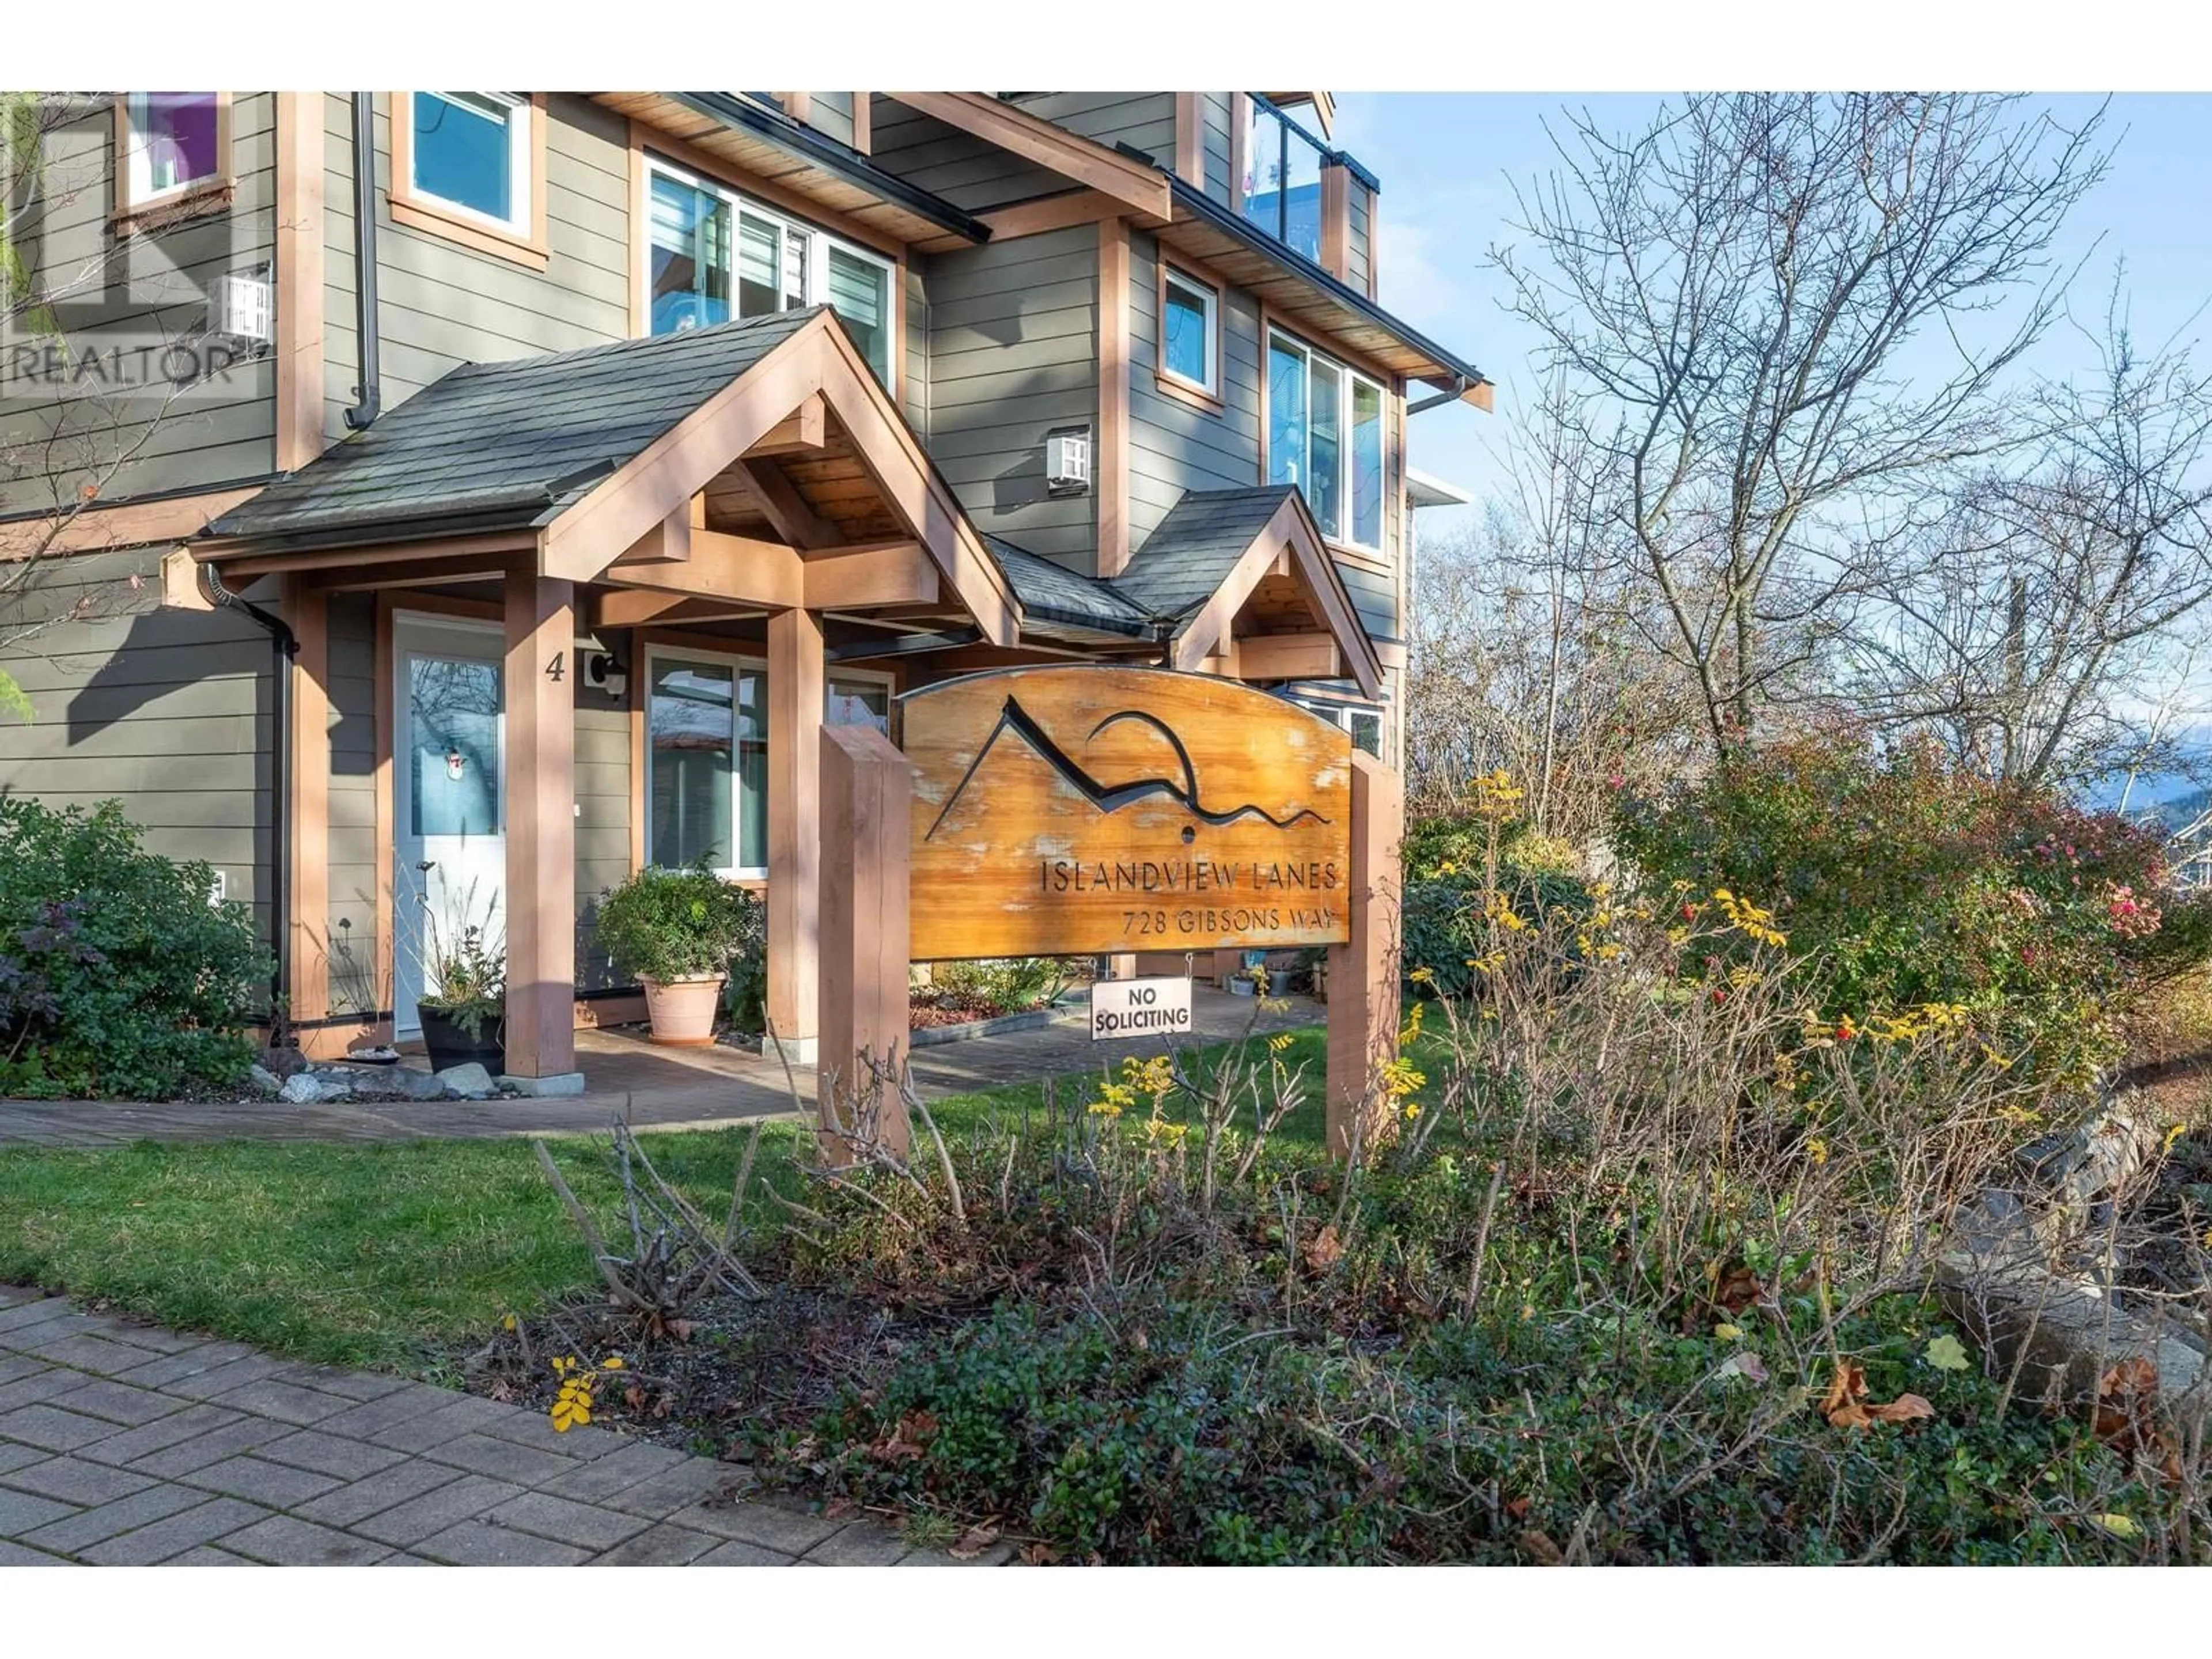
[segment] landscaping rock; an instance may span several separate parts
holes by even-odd
[[[315,1104],[349,1099],[354,1092],[352,1083],[346,1079],[310,1070],[296,1073],[285,1080],[280,1091],[282,1098],[296,1104]]]
[[[248,1083],[257,1091],[266,1096],[277,1096],[283,1090],[283,1079],[258,1063],[249,1066]]]
[[[489,1099],[496,1091],[496,1085],[486,1069],[480,1063],[470,1062],[439,1072],[435,1076],[453,1095],[470,1099]]]
[[[437,1100],[449,1097],[450,1091],[447,1083],[439,1075],[395,1065],[365,1075],[358,1080],[361,1086],[414,1100]]]
[[[2087,1217],[2139,1181],[2153,1164],[2160,1137],[2158,1124],[2138,1097],[2122,1092],[2081,1128],[2039,1141],[2021,1155],[2031,1183],[2026,1191],[1985,1190],[1962,1206],[1939,1257],[1937,1290],[1948,1312],[2008,1370],[2023,1395],[2070,1407],[2099,1402],[2116,1365],[2140,1361],[2150,1366],[2158,1410],[2185,1435],[2212,1410],[2212,1368],[2201,1341],[2165,1317],[2155,1304],[2139,1308],[2106,1283],[2110,1265],[2096,1249],[2087,1272],[2081,1270]]]

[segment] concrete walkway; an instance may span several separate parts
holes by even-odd
[[[591,1427],[557,1435],[541,1413],[386,1376],[280,1361],[244,1346],[81,1312],[65,1298],[0,1285],[0,1566],[84,1565],[955,1565],[949,1556],[911,1550],[878,1523],[827,1519],[793,1504],[745,1498],[746,1471]],[[1003,1565],[1012,1551],[1001,1543],[979,1555],[976,1564]]]
[[[158,1103],[0,1101],[0,1144],[84,1147],[151,1140],[179,1144],[239,1139],[331,1142],[593,1133],[623,1120],[641,1129],[702,1128],[792,1111],[791,1086],[779,1060],[724,1047],[690,1050],[653,1048],[641,1034],[626,1030],[579,1030],[577,1055],[590,1092],[569,1099],[350,1103],[304,1106],[279,1102]],[[914,1050],[910,1062],[918,1085],[931,1097],[1052,1077],[1094,1076],[1100,1066],[1165,1051],[1159,1038],[1091,1042],[1086,1008],[1077,1007],[1044,1026]],[[1193,1041],[1214,1043],[1241,1036],[1255,1017],[1254,1001],[1201,986],[1194,992]],[[1322,1006],[1300,996],[1285,1012],[1259,1012],[1257,1029],[1265,1032],[1315,1024],[1325,1016]],[[815,1072],[799,1068],[793,1074],[800,1097],[810,1108],[815,1097]]]

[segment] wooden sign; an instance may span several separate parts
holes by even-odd
[[[910,694],[903,700],[904,752],[916,769],[911,847],[912,955],[919,960],[1317,945],[1349,940],[1351,750],[1348,733],[1287,701],[1229,679],[1157,670],[1068,664],[972,675]]]

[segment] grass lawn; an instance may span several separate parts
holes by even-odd
[[[523,1139],[325,1145],[242,1142],[77,1151],[0,1150],[0,1282],[33,1282],[110,1302],[138,1314],[319,1360],[421,1373],[435,1370],[440,1351],[487,1330],[506,1312],[527,1313],[592,1279],[586,1254]],[[713,1216],[723,1212],[748,1129],[651,1134],[644,1143],[656,1166]],[[946,1134],[1042,1108],[1042,1087],[1034,1083],[931,1103]],[[617,1191],[590,1141],[554,1140],[554,1156],[580,1198],[611,1212]],[[1285,1128],[1289,1138],[1320,1141],[1323,1036],[1317,1027],[1297,1032],[1285,1060],[1306,1062],[1312,1098]],[[804,1133],[794,1124],[774,1124],[763,1142],[787,1161],[804,1152]]]

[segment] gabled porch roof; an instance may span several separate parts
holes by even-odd
[[[643,592],[613,602],[607,622],[784,610],[881,611],[968,619],[993,644],[1016,643],[1021,605],[972,524],[832,313],[817,309],[456,370],[210,526],[194,556],[242,575],[313,570],[323,582],[368,580],[362,569],[388,562],[392,579],[455,579],[471,562],[504,569],[531,555],[540,575]]]
[[[1111,585],[1170,628],[1170,665],[1193,669],[1210,658],[1249,655],[1235,670],[1245,678],[1348,677],[1370,697],[1379,694],[1382,668],[1334,561],[1297,489],[1287,484],[1184,494]],[[1269,670],[1298,663],[1295,675]],[[1316,670],[1316,659],[1335,665]]]

